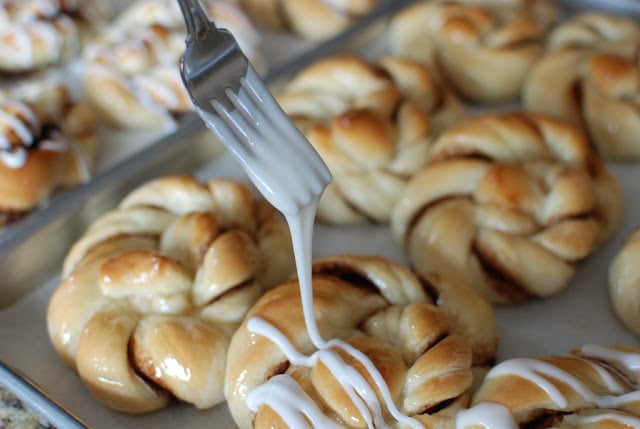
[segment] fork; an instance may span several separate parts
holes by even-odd
[[[240,48],[236,40],[228,30],[218,28],[208,17],[198,0],[178,0],[186,25],[187,33],[185,41],[186,46],[180,62],[180,68],[182,79],[196,111],[207,127],[211,130],[242,166],[256,187],[271,204],[285,215],[296,215],[305,207],[313,203],[322,193],[331,180],[331,175],[326,165],[310,143],[279,105]]]

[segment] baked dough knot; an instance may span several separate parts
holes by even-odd
[[[557,12],[553,3],[547,0],[468,0],[450,1],[436,0],[419,2],[401,11],[391,22],[389,30],[389,44],[392,53],[435,65],[444,79],[465,98],[473,102],[494,104],[518,99],[523,81],[530,67],[543,52],[546,37],[550,29],[557,21]]]
[[[515,303],[538,297],[547,297],[563,289],[574,275],[577,263],[587,257],[619,227],[621,213],[621,193],[618,184],[579,128],[549,117],[522,112],[511,112],[479,116],[462,121],[443,133],[433,145],[430,163],[411,180],[394,209],[391,220],[392,231],[395,239],[402,247],[418,272],[441,272],[469,282],[493,303]]]
[[[462,116],[463,110],[462,104],[454,94],[434,77],[429,68],[414,61],[395,57],[385,57],[373,63],[352,54],[321,59],[300,72],[276,95],[283,108],[300,128],[327,164],[333,175],[333,180],[320,199],[317,215],[319,220],[327,223],[344,224],[369,222],[383,223],[388,221],[394,202],[412,175],[421,169],[427,160],[429,147],[435,135]]]
[[[97,120],[87,103],[76,100],[66,86],[56,83],[29,83],[0,93],[0,225],[11,223],[32,210],[51,196],[56,189],[66,186],[74,186],[88,181],[92,175],[97,144]]]
[[[83,85],[87,98],[109,125],[119,128],[130,129],[148,128],[160,126],[173,127],[177,119],[193,108],[180,74],[179,61],[184,50],[186,33],[182,17],[177,2],[168,0],[147,0],[136,2],[122,12],[106,30],[83,51]],[[218,26],[229,29],[237,39],[242,49],[253,62],[258,70],[264,70],[264,62],[258,54],[257,47],[260,40],[247,18],[237,6],[230,2],[207,0],[204,4],[208,13]]]
[[[494,424],[490,428],[524,428],[528,427],[569,429],[573,428],[590,429],[627,429],[640,427],[640,403],[638,399],[640,390],[638,367],[640,349],[630,345],[614,345],[610,346],[586,345],[565,355],[534,358],[512,358],[499,363],[488,374],[473,397],[472,408],[464,411],[458,416],[458,429],[472,429],[490,411]]]
[[[640,318],[638,317],[640,313],[640,273],[638,265],[640,258],[640,228],[636,227],[626,238],[612,260],[609,267],[609,291],[611,304],[615,314],[624,325],[628,329],[636,335],[640,337]]]
[[[61,64],[71,59],[80,52],[84,39],[83,34],[90,29],[98,18],[89,12],[92,8],[93,1],[83,2],[89,4],[83,5],[81,1],[35,0],[23,0],[15,1],[7,0],[0,3],[0,72],[7,73],[19,73],[40,70]]]
[[[558,117],[584,127],[599,150],[606,157],[618,160],[640,160],[640,145],[636,142],[640,131],[640,116],[638,112],[640,96],[639,82],[640,26],[630,18],[594,12],[585,12],[557,27],[550,35],[546,52],[533,66],[523,87],[522,99],[524,107],[530,110]]]
[[[416,418],[428,427],[441,428],[448,427],[456,410],[468,404],[474,369],[492,364],[497,346],[497,328],[492,306],[470,287],[436,275],[420,277],[404,265],[379,256],[346,254],[324,257],[313,262],[312,274],[315,317],[322,337],[326,339],[340,339],[364,353],[372,362],[385,380],[393,401],[402,412]],[[284,351],[277,342],[250,330],[249,323],[259,317],[274,326],[300,354],[310,355],[317,351],[308,335],[303,315],[298,282],[294,280],[280,285],[264,294],[247,314],[244,321],[231,340],[225,382],[225,393],[232,416],[240,428],[291,427],[276,410],[287,406],[286,398],[274,396],[275,404],[265,403],[256,408],[250,408],[247,401],[254,389],[269,389],[270,383],[281,383],[283,379],[297,391],[293,414],[300,416],[313,409],[341,427],[366,427],[367,411],[360,411],[322,358],[309,367],[298,363]],[[363,366],[338,347],[329,348],[349,365],[362,373],[373,389],[377,389]],[[324,427],[321,421],[307,415],[312,427]],[[383,410],[384,417],[389,419],[388,410]]]
[[[122,200],[118,207],[97,218],[66,255],[62,270],[62,280],[51,297],[47,311],[48,333],[56,352],[70,367],[75,368],[86,387],[98,399],[110,408],[127,413],[144,413],[167,406],[173,398],[192,404],[200,410],[224,401],[222,384],[228,343],[231,335],[249,307],[264,290],[287,279],[293,271],[293,255],[287,226],[281,216],[263,200],[254,198],[249,188],[242,183],[220,178],[203,183],[190,176],[170,176],[153,180],[135,189]]]
[[[259,25],[281,31],[286,31],[294,33],[307,40],[316,41],[326,39],[347,29],[355,20],[369,12],[373,11],[378,4],[378,0],[239,0],[239,4],[252,20]]]

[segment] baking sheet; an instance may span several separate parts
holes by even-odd
[[[234,428],[225,404],[206,411],[197,411],[191,405],[177,404],[157,412],[136,417],[110,411],[88,394],[75,372],[64,365],[51,346],[46,331],[46,308],[50,296],[60,280],[56,273],[60,265],[52,264],[37,277],[38,258],[52,259],[49,254],[56,244],[49,241],[43,247],[39,229],[28,238],[40,244],[29,249],[39,249],[40,254],[16,251],[6,254],[12,259],[3,266],[31,273],[23,281],[21,292],[30,292],[0,311],[0,359],[27,374],[57,401],[95,428],[172,428],[179,426],[194,428]],[[568,287],[553,297],[520,305],[497,307],[500,341],[498,360],[521,356],[529,357],[562,353],[588,343],[603,344],[621,343],[638,345],[638,339],[623,328],[612,312],[609,304],[607,279],[609,264],[626,238],[640,222],[640,200],[638,194],[640,183],[640,169],[637,164],[609,164],[609,168],[621,184],[625,203],[621,228],[613,238],[580,265],[577,273]],[[66,210],[44,230],[67,232],[66,242],[78,236],[91,219],[114,205],[124,193],[148,178],[173,172],[192,171],[201,179],[219,176],[247,180],[234,160],[223,151],[205,165],[192,163],[182,153],[201,128],[196,120],[176,135],[161,141],[157,151],[146,158],[144,152],[133,157],[138,166],[134,171],[127,162],[96,182],[81,195],[68,196],[73,211],[82,212],[85,219],[73,228],[66,226],[68,222],[75,223],[79,219],[69,216]],[[388,227],[367,225],[344,227],[316,225],[313,246],[314,257],[343,253],[373,253],[406,263],[406,258],[393,241]],[[95,202],[96,195],[103,201]]]

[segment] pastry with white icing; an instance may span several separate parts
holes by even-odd
[[[586,345],[565,355],[534,358],[512,358],[498,364],[488,374],[473,397],[471,408],[458,412],[455,429],[475,429],[481,422],[484,429],[552,428],[565,429],[631,429],[640,427],[640,372],[640,349],[634,346],[620,345],[605,346]]]
[[[130,129],[166,127],[170,129],[181,115],[192,110],[192,103],[185,89],[180,75],[179,62],[185,47],[185,25],[177,2],[169,0],[139,0],[124,10],[100,36],[85,49],[82,70],[84,91],[87,98],[105,120],[113,127]],[[204,5],[211,18],[222,28],[228,28],[236,38],[243,51],[254,63],[256,68],[261,71],[265,68],[264,60],[260,56],[258,49],[260,39],[248,19],[236,5],[230,2],[206,0]]]
[[[445,80],[466,99],[476,103],[498,103],[517,100],[524,80],[530,67],[543,52],[547,33],[557,21],[557,12],[553,3],[547,0],[435,0],[418,2],[402,11],[392,19],[389,30],[389,44],[392,53],[435,65]]]
[[[394,236],[418,272],[437,272],[466,281],[494,303],[515,303],[538,297],[549,297],[566,287],[576,271],[577,264],[589,256],[616,231],[620,224],[622,201],[619,185],[580,129],[560,120],[524,112],[509,112],[478,116],[461,121],[443,133],[434,143],[428,165],[412,179],[394,207],[390,223]]]
[[[381,257],[369,255],[337,255],[314,260],[312,278],[315,319],[321,336],[328,341],[329,348],[316,348],[305,324],[298,282],[294,280],[280,285],[264,294],[252,308],[231,340],[225,384],[226,395],[233,418],[240,428],[301,427],[297,420],[304,415],[314,422],[314,427],[380,427],[382,421],[392,425],[397,419],[410,427],[445,427],[452,422],[455,411],[467,405],[473,380],[473,368],[493,363],[497,342],[497,331],[493,311],[489,303],[467,286],[435,276],[419,277],[404,265]],[[362,392],[359,400],[351,388]],[[361,360],[360,351],[369,359]],[[376,369],[370,371],[367,361]]]
[[[0,5],[0,73],[19,73],[37,71],[64,64],[78,55],[88,34],[94,31],[102,15],[95,12],[101,10],[99,2],[71,0],[1,0]]]
[[[533,66],[523,86],[522,101],[526,109],[559,117],[586,128],[593,142],[603,155],[614,159],[631,161],[640,159],[640,144],[636,141],[640,131],[640,115],[638,111],[640,95],[640,70],[638,62],[640,51],[640,26],[630,18],[595,12],[583,12],[559,26],[550,34],[545,53]]]
[[[624,325],[628,329],[636,335],[640,337],[640,228],[636,228],[626,239],[622,246],[617,252],[609,267],[609,290],[611,305],[617,317]]]
[[[412,175],[421,169],[428,159],[428,150],[436,135],[463,115],[463,106],[457,97],[437,79],[428,67],[414,61],[395,57],[384,57],[373,63],[354,55],[337,55],[318,60],[295,75],[277,94],[278,102],[299,127],[327,164],[333,175],[333,180],[320,199],[317,216],[320,221],[334,224],[375,223],[387,222],[396,199]]]
[[[290,236],[284,218],[263,200],[254,197],[246,184],[225,179],[212,179],[204,184],[189,176],[170,176],[152,180],[131,191],[116,208],[97,218],[67,253],[62,270],[62,279],[50,299],[47,311],[48,334],[56,351],[66,364],[77,371],[83,383],[96,398],[112,409],[133,414],[149,412],[167,406],[175,399],[192,404],[200,410],[223,402],[223,378],[229,339],[248,309],[264,290],[289,278],[294,270]]]
[[[315,41],[326,39],[337,34],[346,29],[358,18],[372,11],[379,4],[378,0],[239,0],[239,4],[252,20],[262,26],[282,31],[292,32],[308,40]]]
[[[58,83],[25,84],[0,94],[0,225],[10,224],[46,201],[58,188],[78,185],[91,179],[97,146],[97,119],[88,105],[75,99],[68,88]]]

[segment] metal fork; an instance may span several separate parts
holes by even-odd
[[[328,168],[313,147],[278,104],[250,63],[229,31],[217,28],[209,19],[198,0],[178,0],[187,27],[186,46],[180,65],[182,79],[194,105],[195,110],[208,127],[239,162],[255,185],[272,205],[286,215],[295,215],[322,193],[332,179]]]

